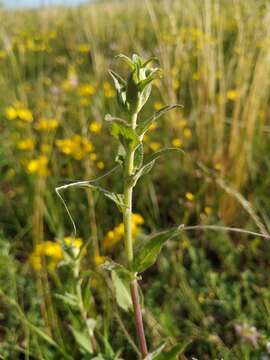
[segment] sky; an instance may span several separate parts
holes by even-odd
[[[42,5],[47,5],[45,6],[52,5],[74,5],[82,3],[88,1],[86,0],[6,0],[2,1],[0,0],[0,3],[3,2],[4,6],[9,7],[15,8],[18,7],[38,7]]]

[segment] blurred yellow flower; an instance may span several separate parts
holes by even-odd
[[[94,121],[90,123],[89,127],[89,131],[93,133],[98,133],[100,132],[102,127],[101,123],[97,121]]]
[[[78,51],[82,53],[89,53],[91,49],[89,45],[90,44],[84,43],[82,43],[78,45]]]
[[[47,176],[49,172],[48,169],[48,157],[44,155],[42,155],[38,157],[38,158],[30,160],[26,166],[28,173],[33,174],[37,174],[41,176]]]
[[[212,213],[212,209],[210,207],[206,206],[204,209],[204,212],[208,215],[210,215]]]
[[[92,161],[96,161],[97,157],[96,153],[92,153],[90,154],[90,158]]]
[[[31,138],[26,138],[24,139],[19,141],[18,144],[18,149],[25,151],[32,151],[34,149],[35,145],[35,143],[33,139]]]
[[[159,142],[151,142],[150,141],[149,146],[152,151],[156,151],[160,149],[161,145]]]
[[[35,129],[41,132],[49,132],[54,130],[58,128],[59,124],[59,122],[55,119],[51,119],[41,118],[35,126]]]
[[[81,105],[79,106],[85,107],[89,107],[91,103],[90,99],[86,98],[80,98],[79,104]]]
[[[108,231],[103,240],[104,251],[105,250],[110,250],[112,249],[123,239],[124,235],[124,225],[125,224],[121,223],[120,224],[116,226],[113,230]],[[139,231],[139,225],[143,225],[144,221],[143,217],[139,214],[132,214],[132,235],[134,240],[137,236]]]
[[[29,109],[22,106],[18,104],[15,104],[15,106],[11,106],[7,107],[5,111],[6,117],[10,120],[14,120],[16,119],[21,120],[28,123],[33,121],[33,117],[32,113]]]
[[[184,137],[188,139],[190,139],[192,136],[192,132],[189,128],[185,128],[183,132]]]
[[[181,139],[177,138],[176,138],[172,140],[172,146],[177,147],[181,147],[183,143],[183,141]]]
[[[93,85],[89,84],[83,84],[79,86],[78,91],[78,95],[82,97],[85,97],[93,95],[95,92],[95,87]]]
[[[103,162],[102,161],[98,161],[96,165],[97,165],[97,168],[101,170],[104,169],[105,166]]]
[[[31,265],[34,270],[39,271],[41,270],[43,265],[47,265],[48,269],[50,270],[54,270],[57,265],[63,258],[63,252],[61,247],[60,244],[52,241],[44,241],[43,243],[36,245],[33,251],[29,257],[29,261]]]
[[[190,201],[193,201],[194,200],[194,196],[191,192],[187,192],[185,195],[186,199]]]
[[[106,257],[98,255],[95,255],[93,259],[94,260],[94,264],[97,266],[101,265],[102,264],[106,261]]]
[[[157,101],[155,102],[154,103],[154,109],[158,111],[159,110],[163,107],[163,106],[162,102],[158,101]]]
[[[75,135],[70,138],[58,140],[56,140],[56,144],[59,149],[63,154],[72,156],[75,160],[81,160],[87,155],[94,150],[94,147],[91,141],[90,141],[86,138],[82,137],[79,135]]]
[[[6,117],[10,120],[15,120],[17,117],[17,112],[15,108],[11,106],[7,107],[5,111]]]
[[[116,94],[116,92],[112,86],[109,82],[106,81],[103,83],[104,95],[107,98],[113,98]]]
[[[236,90],[232,89],[230,90],[228,90],[227,93],[227,99],[231,101],[235,101],[238,96],[238,92]]]

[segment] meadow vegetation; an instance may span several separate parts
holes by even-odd
[[[270,183],[269,141],[270,55],[270,6],[267,0],[130,0],[126,1],[108,1],[71,8],[53,8],[21,11],[0,10],[0,321],[0,359],[91,359],[141,359],[134,323],[126,270],[116,271],[121,264],[132,267],[133,259],[127,249],[127,227],[130,247],[136,251],[146,244],[150,235],[183,225],[164,246],[155,264],[144,272],[139,290],[147,344],[151,354],[145,359],[231,359],[270,359],[270,303],[269,274],[270,228],[268,192]],[[161,69],[152,85],[152,93],[145,105],[137,115],[136,126],[171,104],[183,105],[161,115],[147,130],[139,163],[165,148],[175,148],[180,151],[157,160],[150,174],[144,174],[133,190],[133,211],[125,215],[126,203],[121,212],[122,201],[123,179],[116,166],[124,162],[123,137],[134,145],[134,134],[124,129],[122,119],[130,121],[130,110],[119,106],[115,71],[127,79],[129,68],[114,57],[119,54],[140,54],[142,59],[157,58],[148,68],[157,67]],[[128,177],[136,174],[132,166]],[[117,129],[111,125],[116,116]],[[89,181],[85,187],[77,181]],[[133,269],[146,270],[137,264]],[[162,346],[162,353],[154,354]]]

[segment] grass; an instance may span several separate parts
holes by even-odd
[[[146,336],[151,352],[165,341],[167,351],[180,343],[182,350],[179,359],[266,359],[270,357],[270,333],[269,324],[270,304],[269,277],[269,186],[269,78],[270,73],[269,26],[270,7],[267,1],[259,0],[215,1],[207,0],[171,1],[160,0],[103,2],[74,8],[54,8],[20,11],[0,10],[0,134],[1,138],[0,159],[1,182],[0,187],[0,359],[92,359],[134,359],[139,355],[131,315],[120,307],[114,296],[119,289],[108,273],[98,267],[105,255],[118,262],[123,261],[123,228],[121,217],[111,203],[94,192],[70,189],[62,193],[77,227],[76,242],[72,237],[72,225],[53,189],[72,180],[86,180],[100,176],[113,167],[118,143],[111,138],[104,114],[125,116],[116,104],[114,88],[106,69],[119,67],[113,56],[119,53],[139,53],[145,58],[152,56],[159,58],[164,77],[154,85],[151,101],[142,112],[144,117],[170,103],[181,103],[184,109],[167,113],[146,137],[146,156],[165,146],[178,146],[186,152],[185,157],[170,156],[156,164],[152,176],[147,176],[139,182],[134,193],[134,212],[142,217],[135,228],[136,246],[144,241],[146,234],[178,224],[208,226],[183,232],[164,247],[156,265],[145,273],[142,287]],[[102,180],[102,186],[120,191],[121,186],[117,172]],[[240,228],[263,235],[213,230],[210,225]],[[72,263],[78,251],[82,254],[79,264]],[[79,279],[73,270],[79,265]]]

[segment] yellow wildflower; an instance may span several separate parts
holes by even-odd
[[[93,259],[96,266],[98,266],[102,264],[106,261],[106,257],[98,255],[95,255]]]
[[[103,162],[102,161],[98,161],[96,165],[97,165],[97,168],[101,170],[104,169],[104,165],[105,166]]]
[[[158,111],[159,110],[163,107],[163,106],[162,102],[158,101],[157,101],[155,102],[154,103],[154,109]]]
[[[187,192],[185,195],[186,199],[190,201],[193,201],[194,200],[194,196],[191,192]]]
[[[105,250],[110,250],[112,249],[123,239],[124,235],[124,225],[125,224],[121,223],[120,224],[116,226],[113,230],[108,231],[106,235],[103,240],[103,245]],[[132,214],[132,235],[134,240],[137,236],[139,231],[139,225],[143,225],[144,221],[143,217],[139,214]]]
[[[90,154],[90,158],[92,161],[96,161],[97,157],[98,156],[94,153],[92,153]]]
[[[210,215],[212,213],[212,209],[210,207],[206,206],[204,209],[204,212],[208,215]]]
[[[238,96],[238,92],[236,90],[232,89],[230,90],[228,90],[227,93],[227,99],[231,101],[235,101]]]
[[[64,242],[67,246],[71,248],[72,251],[76,258],[79,255],[81,247],[82,247],[83,243],[83,242],[82,238],[75,238],[71,236],[68,236],[64,237]],[[86,254],[86,250],[85,252],[84,256]]]
[[[55,119],[51,119],[41,118],[35,126],[35,129],[41,132],[49,132],[55,130],[59,126],[59,122]]]
[[[17,117],[17,111],[14,107],[10,106],[8,107],[7,107],[5,111],[6,117],[10,120],[15,120]]]
[[[116,94],[115,90],[114,89],[110,83],[106,81],[103,84],[104,93],[105,97],[109,98],[113,98]]]
[[[43,243],[36,245],[32,253],[29,257],[29,261],[33,269],[39,271],[42,269],[42,264],[46,264],[50,270],[53,270],[62,259],[63,257],[63,252],[61,247],[60,244],[52,241],[44,241]]]
[[[82,137],[79,135],[75,135],[70,138],[58,140],[56,140],[56,144],[59,149],[63,154],[72,156],[75,160],[80,160],[84,158],[87,155],[94,150],[94,147],[92,143],[86,138]]]
[[[20,150],[27,151],[32,151],[34,149],[35,145],[35,143],[33,139],[31,138],[26,138],[18,142],[18,147]]]
[[[94,121],[90,123],[89,127],[89,131],[93,133],[99,133],[100,131],[102,126],[101,123],[97,121]]]
[[[189,128],[185,128],[183,132],[183,134],[185,138],[190,139],[192,137],[192,133],[190,129]]]
[[[81,43],[80,45],[79,43],[78,50],[79,52],[84,53],[89,53],[90,51],[90,46],[86,43]]]
[[[48,160],[47,156],[43,155],[42,155],[38,157],[38,158],[30,160],[26,167],[27,171],[31,174],[37,174],[41,176],[47,176],[49,172],[48,169]]]
[[[25,122],[31,122],[33,121],[33,117],[32,113],[29,109],[25,108],[18,108],[17,111],[17,115],[18,119],[19,119]]]
[[[156,151],[160,149],[161,145],[159,142],[151,142],[150,141],[149,146],[152,151]]]
[[[220,171],[222,168],[222,164],[219,162],[218,162],[214,164],[214,169],[218,171]]]
[[[79,86],[78,91],[78,95],[82,97],[85,97],[93,95],[95,92],[95,87],[93,85],[89,84],[83,84]]]
[[[183,141],[181,139],[177,138],[176,138],[172,140],[172,146],[177,147],[181,147],[183,143]]]

